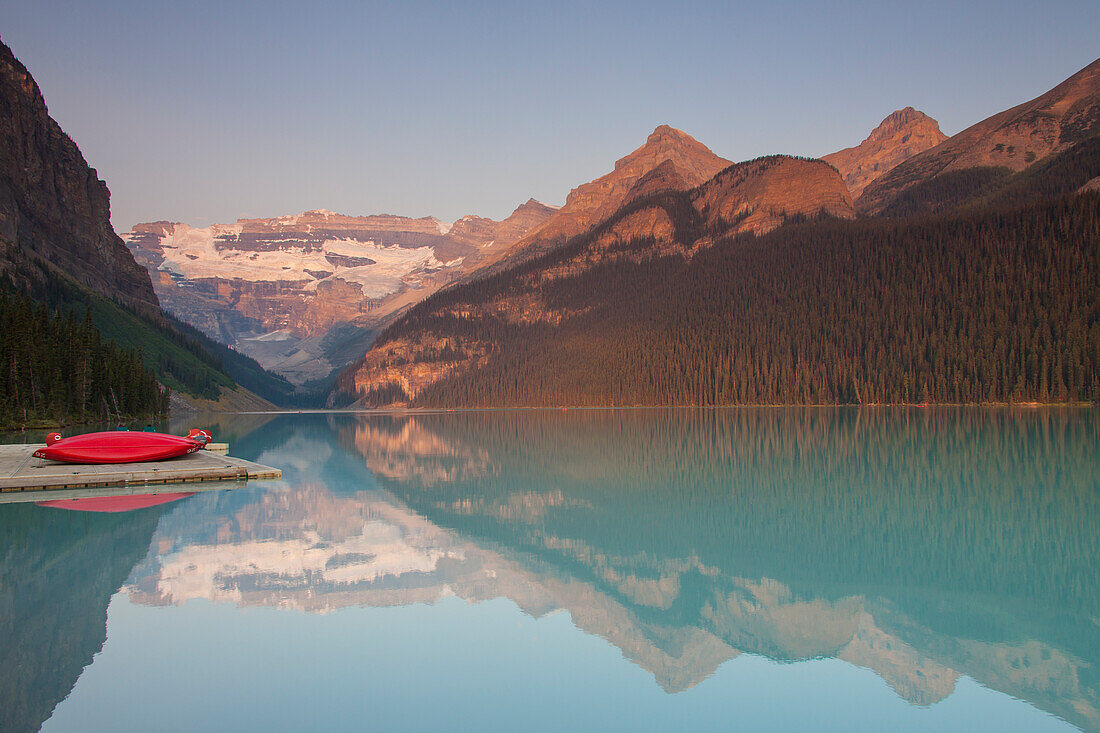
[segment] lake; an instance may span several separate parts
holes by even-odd
[[[363,414],[335,413],[217,416],[204,423],[237,456],[284,469],[283,479],[195,495],[150,508],[108,515],[23,504],[0,506],[0,729],[7,731],[226,730],[767,730],[1100,731],[1100,411],[1092,409],[745,409],[721,410],[577,410]]]

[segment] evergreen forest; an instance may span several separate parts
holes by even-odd
[[[380,336],[379,343],[426,334],[448,338],[448,353],[433,358],[456,361],[454,373],[419,392],[412,404],[429,406],[681,405],[1086,402],[1100,397],[1100,194],[1063,195],[1018,205],[1013,195],[1000,205],[966,206],[941,214],[901,218],[797,220],[760,237],[748,234],[723,237],[689,257],[645,239],[622,244],[620,249],[640,256],[586,260],[592,244],[622,216],[643,205],[662,206],[676,225],[678,242],[689,243],[709,233],[684,194],[666,193],[621,212],[590,233],[515,269],[433,295]],[[561,315],[560,322],[516,322],[489,305],[524,294],[531,274],[568,263],[586,263],[575,275],[539,282],[536,295],[547,312]],[[378,391],[379,402],[404,397],[396,384]]]
[[[11,428],[29,424],[141,419],[166,414],[168,406],[168,390],[161,386],[154,372],[146,366],[140,350],[125,348],[104,339],[93,323],[90,309],[81,320],[71,311],[53,310],[22,295],[0,292],[0,428]]]

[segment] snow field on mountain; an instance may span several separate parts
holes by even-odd
[[[362,241],[350,238],[325,239],[318,250],[316,243],[291,236],[276,242],[278,249],[258,250],[232,247],[233,239],[241,234],[241,226],[237,224],[194,228],[178,224],[159,242],[165,258],[159,269],[190,280],[205,278],[237,279],[255,282],[304,282],[303,291],[315,291],[321,283],[337,279],[362,286],[363,297],[380,298],[401,289],[402,285],[418,286],[418,273],[461,265],[461,258],[445,265],[435,257],[433,248],[428,246],[412,248],[381,245],[372,240]],[[372,260],[373,264],[347,266],[331,261],[325,255]],[[331,276],[318,278],[317,272],[330,272]]]

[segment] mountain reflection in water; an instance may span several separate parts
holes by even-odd
[[[175,606],[191,599],[322,613],[353,606],[400,606],[458,596],[471,602],[504,597],[534,617],[565,609],[577,628],[611,642],[670,694],[696,687],[724,662],[745,652],[787,662],[832,657],[875,671],[902,699],[923,707],[948,698],[964,675],[1089,730],[1100,730],[1100,597],[1096,588],[1100,512],[1099,415],[1089,410],[737,410],[523,411],[224,418],[214,429],[241,456],[284,468],[284,480],[241,491],[204,493],[163,510],[146,554],[121,588],[132,603]]]

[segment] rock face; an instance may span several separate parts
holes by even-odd
[[[582,245],[570,244],[569,256],[546,267],[514,268],[509,285],[479,299],[458,304],[443,303],[417,315],[426,317],[446,315],[458,320],[501,319],[510,324],[558,324],[568,314],[543,295],[546,288],[564,277],[575,277],[595,267],[621,261],[634,262],[658,256],[690,257],[721,237],[749,232],[760,234],[778,227],[791,216],[826,215],[848,219],[856,215],[850,195],[836,168],[820,160],[770,156],[729,166],[705,183],[686,192],[673,189],[647,199],[624,194],[628,202],[594,228]],[[338,391],[370,406],[414,400],[423,389],[459,371],[483,366],[499,346],[452,334],[404,329],[404,333],[379,342],[338,381]],[[683,173],[666,166],[656,174],[666,180],[673,175],[684,181]],[[633,187],[646,189],[650,183],[642,175]]]
[[[332,333],[337,330],[364,337],[402,310],[503,253],[524,234],[547,219],[555,210],[531,199],[502,222],[469,215],[449,225],[431,217],[419,219],[388,215],[352,217],[321,210],[274,218],[239,220],[233,224],[194,228],[182,223],[158,222],[136,225],[124,238],[138,260],[148,269],[165,309],[213,337],[257,359],[263,365],[299,383],[322,377],[362,354]]]
[[[936,120],[912,107],[906,107],[892,113],[881,122],[860,145],[843,149],[821,157],[840,172],[853,198],[857,198],[870,183],[902,162],[946,140],[947,136],[942,133]]]
[[[694,205],[709,223],[718,224],[729,233],[752,232],[761,234],[776,228],[789,216],[822,214],[843,218],[851,218],[855,215],[852,199],[836,170],[818,160],[801,159],[787,156],[768,156],[732,166],[718,174],[695,192],[692,197]]]
[[[984,167],[997,167],[1019,172],[1052,155],[1068,149],[1100,132],[1100,58],[1043,95],[981,121],[932,148],[905,161],[877,179],[863,191],[855,203],[861,212],[876,214],[884,210],[895,197],[913,186],[951,172]]]
[[[613,214],[627,201],[662,190],[686,190],[703,183],[732,163],[714,154],[709,148],[684,132],[666,125],[659,125],[643,145],[616,162],[612,172],[572,190],[563,206],[540,227],[528,233],[501,263],[508,264],[537,255],[567,238],[584,232]]]
[[[148,312],[160,310],[148,273],[138,265],[111,227],[108,187],[87,164],[76,145],[50,116],[39,87],[6,45],[0,43],[0,273],[11,269],[19,279],[17,259],[31,257],[105,295]]]

